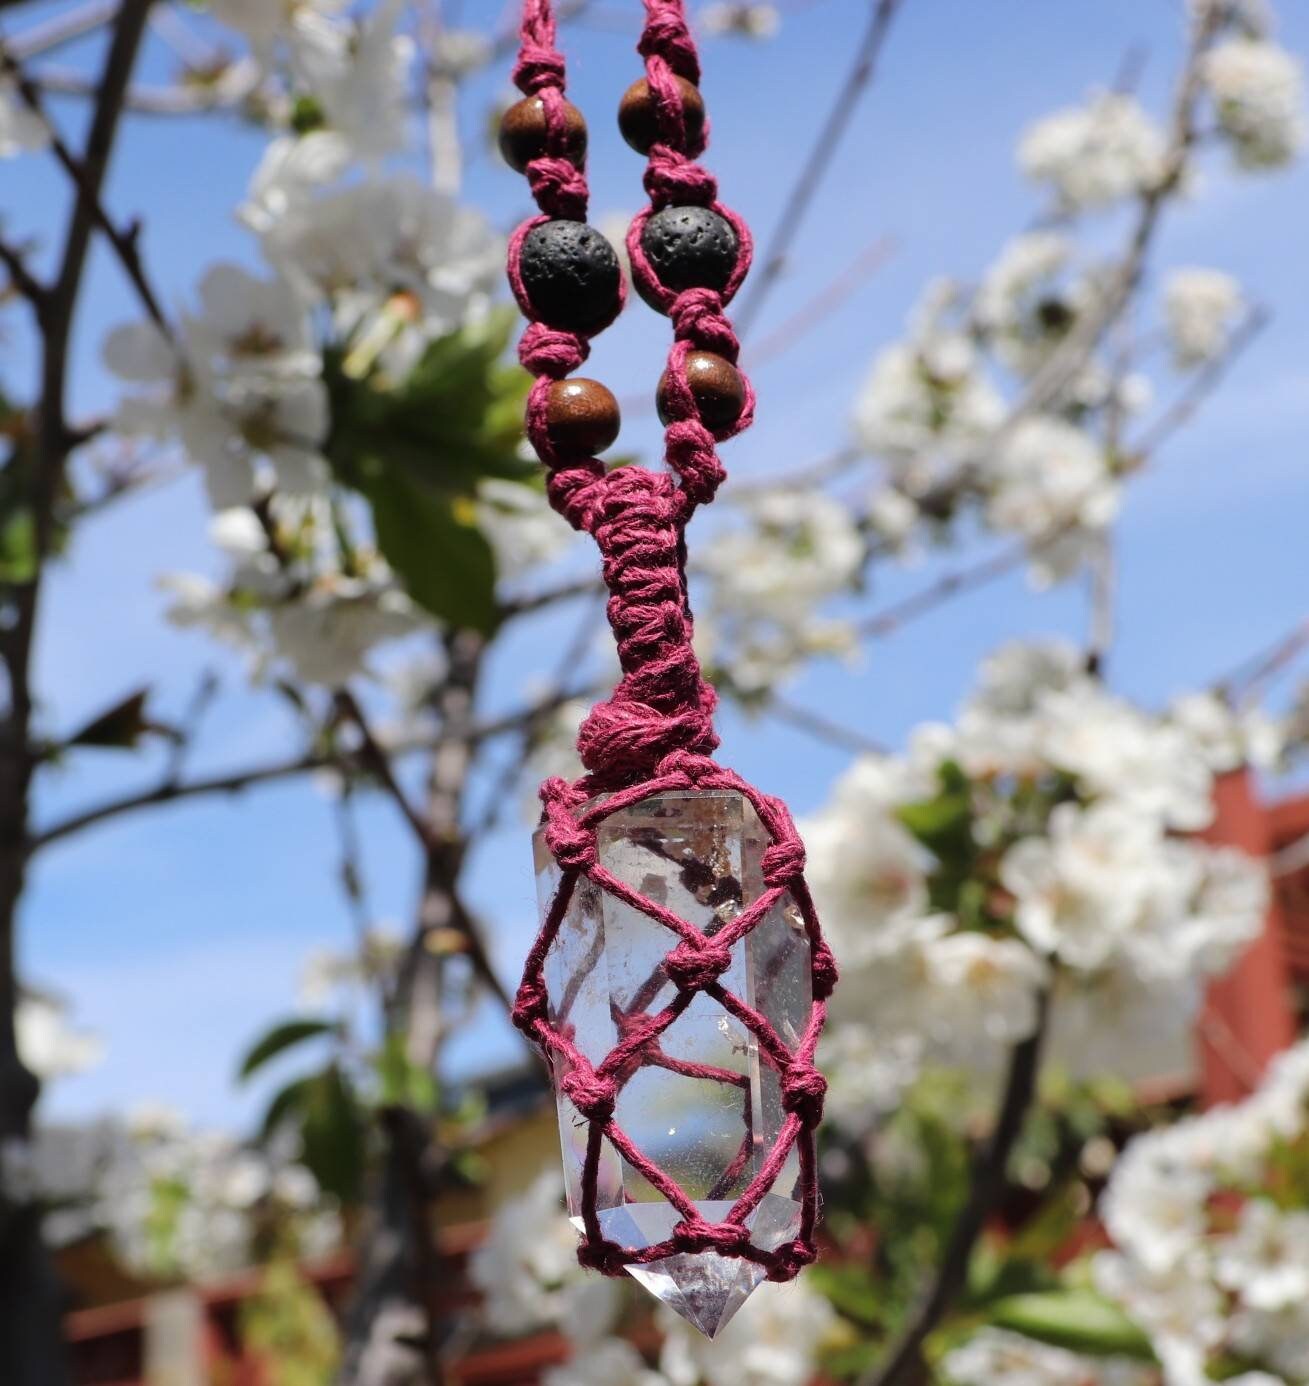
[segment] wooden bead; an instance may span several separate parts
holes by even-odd
[[[498,139],[499,149],[506,162],[518,172],[525,173],[529,162],[547,154],[547,128],[544,101],[539,95],[523,99],[510,106],[502,116]],[[587,127],[581,111],[566,101],[563,109],[565,118],[563,156],[580,168],[584,161],[587,148]]]
[[[717,432],[735,425],[745,407],[746,397],[744,381],[738,370],[722,356],[706,351],[690,351],[686,356],[684,365],[687,382],[698,409],[701,421],[712,431]],[[666,427],[672,418],[668,410],[669,375],[666,370],[659,379],[656,401],[660,420]]]
[[[547,430],[551,443],[563,453],[593,455],[602,452],[616,442],[620,429],[620,412],[617,399],[607,387],[595,380],[575,377],[552,382],[547,397]]]
[[[597,230],[581,222],[558,218],[535,227],[524,239],[519,262],[523,285],[535,313],[548,327],[589,334],[610,321],[618,308],[621,279],[620,265],[611,245]]]
[[[642,77],[630,86],[621,99],[618,114],[620,132],[627,143],[640,154],[648,154],[653,145],[662,139],[656,100],[647,80]],[[675,80],[682,98],[682,111],[687,143],[692,146],[697,143],[703,134],[705,122],[705,105],[700,91],[687,79],[677,76]]]

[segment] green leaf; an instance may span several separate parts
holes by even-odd
[[[411,1061],[406,1051],[404,1036],[398,1032],[387,1033],[383,1046],[376,1055],[375,1064],[379,1079],[379,1103],[384,1106],[402,1106],[419,1113],[430,1114],[436,1110],[438,1093],[435,1077],[430,1070]]]
[[[402,580],[411,598],[435,617],[457,627],[490,633],[496,624],[495,565],[490,545],[477,527],[471,505],[455,502],[424,490],[398,472],[370,479],[363,489],[371,505],[379,550]]]
[[[309,1080],[300,1103],[301,1121],[302,1160],[324,1190],[350,1206],[361,1200],[365,1161],[366,1117],[353,1089],[341,1069],[334,1063]]]
[[[1153,1355],[1148,1338],[1122,1311],[1108,1301],[1091,1292],[1078,1290],[1015,1295],[999,1300],[990,1306],[988,1317],[993,1324],[1036,1340],[1073,1351],[1096,1356],[1120,1355],[1151,1361]]]
[[[520,456],[523,406],[530,381],[521,368],[503,363],[513,315],[496,311],[479,323],[431,342],[406,378],[394,381],[372,363],[357,361],[350,348],[339,348],[325,356],[325,375],[331,399],[332,428],[325,450],[338,481],[362,494],[371,506],[378,546],[418,604],[444,622],[489,633],[496,621],[494,555],[478,526],[475,504],[479,483],[489,477],[534,483],[538,470]]]
[[[12,509],[0,522],[0,583],[23,584],[33,580],[37,568],[35,527],[31,510],[25,507]]]
[[[337,1028],[334,1022],[318,1019],[298,1019],[280,1023],[264,1034],[247,1053],[239,1069],[238,1078],[244,1080],[273,1058],[308,1039],[330,1033],[335,1033]]]
[[[347,1204],[357,1203],[361,1196],[365,1163],[367,1117],[347,1077],[334,1061],[321,1071],[289,1082],[272,1100],[262,1122],[260,1140],[267,1141],[284,1125],[293,1124],[300,1136],[302,1161],[324,1190]]]
[[[531,380],[520,367],[502,362],[514,316],[499,310],[477,324],[432,341],[404,380],[395,381],[377,369],[362,370],[346,348],[327,353],[324,370],[331,401],[331,430],[325,450],[338,476],[346,484],[365,490],[362,479],[365,472],[398,469],[424,485],[450,494],[472,495],[479,481],[490,476],[525,481],[537,470],[519,455],[523,407]]]
[[[280,1089],[270,1101],[261,1124],[258,1138],[261,1143],[267,1143],[285,1123],[293,1120],[299,1126],[315,1075],[293,1080]]]
[[[152,729],[146,714],[146,704],[150,689],[142,688],[129,695],[85,725],[68,740],[69,745],[106,748],[132,748],[138,744],[143,734]]]

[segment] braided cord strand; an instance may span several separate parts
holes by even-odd
[[[530,323],[520,343],[520,360],[536,378],[527,403],[526,432],[547,471],[547,493],[556,511],[598,543],[622,674],[611,696],[591,710],[579,731],[578,746],[587,773],[575,782],[551,778],[541,786],[545,843],[559,869],[558,885],[527,958],[513,1013],[514,1024],[546,1054],[560,1090],[588,1126],[581,1185],[579,1261],[608,1275],[680,1253],[715,1253],[756,1263],[774,1280],[788,1280],[812,1260],[819,1201],[814,1138],[827,1085],[813,1062],[837,971],[804,879],[804,847],[785,806],[713,760],[715,695],[694,655],[686,579],[685,527],[697,507],[711,501],[725,475],[715,447],[753,421],[754,391],[744,382],[745,405],[732,424],[713,431],[702,421],[684,369],[690,350],[712,350],[735,366],[740,347],[724,309],[748,271],[752,242],[744,221],[717,201],[717,182],[697,161],[706,140],[685,126],[677,80],[699,81],[699,63],[680,0],[645,0],[646,22],[638,47],[656,108],[659,137],[649,151],[644,181],[650,201],[627,235],[633,277],[643,296],[670,317],[674,334],[667,370],[664,473],[633,465],[607,470],[597,458],[569,453],[551,440],[545,415],[549,387],[587,359],[588,337],[540,321],[524,285],[519,262],[525,236],[551,217],[582,218],[587,204],[584,172],[562,156],[564,71],[549,0],[524,0],[516,84],[545,103],[547,150],[526,169],[541,214],[520,226],[509,244],[509,282]],[[667,1055],[659,1040],[702,991],[752,1034],[761,1062],[776,1074],[785,1117],[773,1143],[721,1222],[706,1221],[685,1191],[633,1141],[614,1116],[622,1088],[642,1067],[653,1066],[743,1089],[745,1137],[711,1196],[736,1185],[751,1154],[748,1085],[741,1074]],[[770,842],[762,857],[763,891],[710,935],[609,872],[599,859],[598,830],[608,817],[656,796],[682,792],[737,792],[751,805]],[[569,1024],[552,1019],[544,966],[583,880],[669,931],[671,948],[658,971],[619,1018],[619,1040],[594,1064],[578,1047]],[[799,913],[809,945],[812,1000],[806,1024],[789,1045],[764,1015],[722,984],[737,945],[788,897]],[[639,242],[647,219],[665,206],[706,206],[731,224],[739,246],[736,262],[722,289],[664,287]],[[604,1237],[597,1210],[599,1166],[605,1141],[681,1215],[667,1239],[643,1248],[625,1247]],[[798,1154],[800,1218],[796,1236],[769,1250],[754,1244],[747,1224],[795,1150]],[[667,981],[675,994],[659,1011],[648,1009]]]

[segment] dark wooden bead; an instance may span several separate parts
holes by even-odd
[[[596,330],[609,321],[616,309],[620,288],[620,267],[615,252],[603,235],[583,222],[559,219],[544,223],[527,234],[522,246],[520,264],[523,286],[538,318],[552,328],[584,333]]]
[[[632,84],[622,96],[618,113],[618,124],[623,138],[637,153],[648,154],[653,145],[661,141],[662,134],[658,117],[657,103],[647,80],[642,77]],[[697,87],[686,79],[679,76],[674,78],[681,96],[684,126],[688,145],[697,145],[703,134],[706,114],[703,98]]]
[[[554,446],[564,453],[594,455],[604,451],[616,441],[620,430],[620,412],[617,399],[607,387],[595,380],[575,377],[552,382],[547,397],[547,431]]]
[[[685,358],[685,374],[702,422],[712,431],[720,431],[735,424],[745,406],[746,398],[744,382],[738,370],[722,356],[706,351],[690,351]],[[659,420],[666,426],[670,421],[667,396],[669,376],[667,370],[660,376],[656,399]]]
[[[539,95],[522,99],[509,107],[502,116],[498,139],[499,149],[506,162],[518,172],[524,173],[531,161],[546,154],[547,130],[544,102]],[[587,128],[581,112],[570,103],[564,102],[565,122],[563,156],[579,167],[584,163],[587,148]]]
[[[689,288],[704,287],[721,290],[726,286],[736,265],[739,247],[735,230],[725,218],[710,209],[698,206],[667,207],[649,217],[642,230],[641,245],[658,281],[666,288],[678,292]]]

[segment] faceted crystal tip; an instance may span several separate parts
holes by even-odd
[[[675,1255],[626,1269],[642,1287],[712,1340],[722,1331],[766,1276],[764,1268],[749,1260],[721,1256],[714,1252]],[[630,1203],[622,1207],[600,1211],[599,1218],[605,1237],[628,1246],[648,1246],[667,1238],[678,1215],[665,1203]],[[769,1250],[794,1236],[799,1226],[799,1204],[793,1199],[769,1193],[748,1221],[755,1244]],[[707,1221],[722,1221],[730,1211],[731,1201],[705,1200],[695,1204]],[[581,1231],[582,1219],[574,1217],[571,1222]]]

